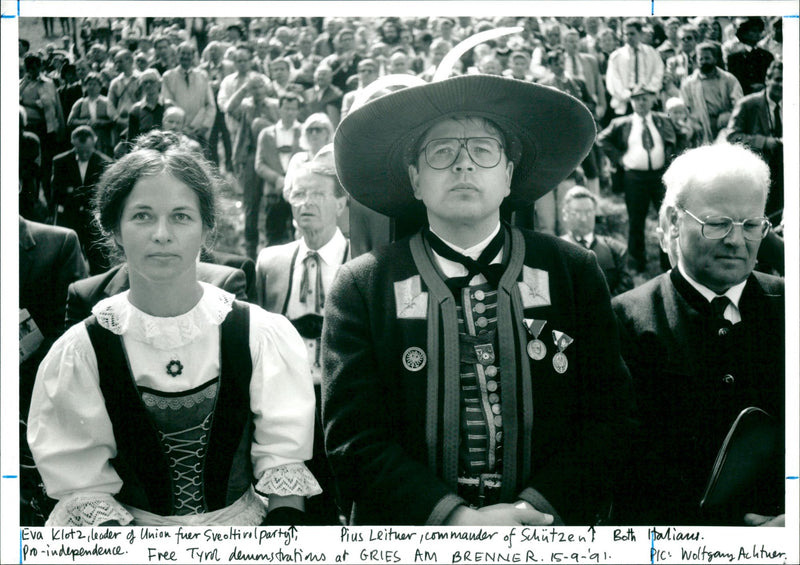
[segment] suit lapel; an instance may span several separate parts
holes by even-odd
[[[117,272],[110,280],[104,289],[105,296],[108,297],[115,295],[129,289],[129,278],[127,264],[119,265]]]
[[[27,285],[28,277],[34,262],[28,258],[32,251],[36,247],[36,243],[32,235],[29,230],[27,221],[20,217],[19,220],[19,235],[20,257],[20,266],[19,279],[21,292]]]

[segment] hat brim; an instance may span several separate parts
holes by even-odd
[[[583,161],[594,143],[596,128],[592,114],[579,100],[554,88],[508,78],[488,75],[466,75],[396,91],[371,101],[348,114],[335,132],[334,140],[336,169],[341,183],[353,198],[373,210],[392,217],[414,217],[424,213],[424,206],[414,197],[408,173],[407,151],[428,128],[441,119],[462,115],[480,116],[493,121],[506,133],[517,137],[521,144],[521,157],[515,166],[510,193],[503,206],[512,210],[528,207],[537,199],[553,189]]]

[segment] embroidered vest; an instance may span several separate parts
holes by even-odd
[[[136,386],[126,361],[122,338],[100,326],[93,315],[85,322],[94,350],[104,355],[97,355],[100,386],[111,422],[117,447],[117,455],[111,462],[123,482],[123,487],[116,497],[120,502],[161,515],[172,515],[178,505],[172,485],[172,471],[165,446]],[[252,373],[252,363],[249,346],[249,310],[246,304],[235,301],[232,310],[221,325],[221,362],[216,403],[211,419],[205,460],[199,472],[206,512],[218,510],[232,503],[245,493],[253,482],[250,454],[253,426],[249,400],[249,386]]]

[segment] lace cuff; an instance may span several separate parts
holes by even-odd
[[[118,502],[110,494],[90,493],[69,496],[57,502],[46,523],[47,527],[77,526],[75,527],[96,526],[108,521],[117,521],[121,525],[127,525],[133,521],[133,516]]]
[[[265,495],[274,494],[282,496],[297,495],[309,497],[320,494],[322,490],[316,479],[303,463],[293,463],[267,469],[256,485],[256,491]]]

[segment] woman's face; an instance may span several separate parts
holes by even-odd
[[[131,282],[143,279],[152,282],[194,282],[196,278],[196,262],[207,233],[203,223],[198,195],[185,184],[165,172],[157,175],[142,178],[137,182],[125,201],[115,239],[119,246],[123,249],[131,275]]]

